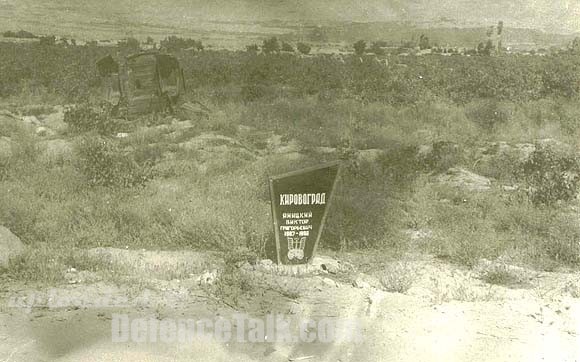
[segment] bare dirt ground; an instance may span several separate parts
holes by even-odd
[[[134,279],[100,280],[80,271],[70,271],[69,284],[48,288],[9,281],[1,296],[0,319],[0,361],[289,361],[306,357],[310,361],[580,361],[580,300],[576,299],[578,276],[565,273],[527,273],[528,280],[515,287],[493,286],[480,280],[475,271],[463,270],[426,256],[412,254],[405,263],[405,272],[414,275],[411,286],[404,294],[386,292],[379,275],[365,274],[351,270],[334,274],[326,272],[284,277],[267,269],[247,266],[239,271],[265,283],[276,284],[276,288],[264,287],[260,293],[241,301],[233,308],[214,298],[203,283],[212,277],[212,266],[221,267],[215,255],[189,252],[144,252],[114,249],[92,249],[90,253],[109,256],[111,264],[123,264]],[[114,313],[127,313],[134,317],[177,318],[230,317],[240,311],[258,317],[270,313],[285,313],[303,318],[338,317],[359,319],[364,339],[359,343],[239,343],[195,340],[191,343],[112,343],[111,318]],[[196,271],[176,280],[171,269]],[[297,294],[273,292],[281,286]],[[191,265],[207,267],[206,273]],[[108,296],[109,306],[99,303]],[[54,304],[60,295],[61,305]],[[61,302],[66,295],[70,303]]]

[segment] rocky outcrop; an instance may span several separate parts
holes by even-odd
[[[510,159],[520,163],[526,162],[537,147],[530,143],[520,143],[511,145],[506,142],[493,142],[486,146],[479,149],[478,151],[481,162],[495,162],[500,159]]]
[[[54,108],[56,112],[50,114],[43,118],[42,121],[43,125],[48,128],[57,132],[63,131],[67,126],[64,120],[64,107],[58,106]]]
[[[438,181],[443,184],[445,184],[467,190],[468,191],[488,191],[491,187],[491,183],[490,179],[459,167],[453,167],[443,174],[438,176]]]
[[[53,136],[57,133],[51,129],[44,126],[37,126],[35,130],[35,134],[40,137],[48,137]]]
[[[380,161],[381,158],[385,156],[386,152],[385,150],[379,149],[368,149],[364,150],[360,150],[356,152],[356,160],[359,162],[365,163],[369,163],[371,164]]]
[[[204,133],[185,142],[179,143],[179,147],[187,151],[200,151],[213,154],[218,153],[225,153],[232,152],[244,158],[249,159],[255,158],[255,154],[246,148],[236,140],[226,136],[210,133]]]

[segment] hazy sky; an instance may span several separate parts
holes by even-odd
[[[385,21],[402,20],[420,23],[431,22],[442,25],[473,26],[484,26],[496,23],[502,19],[508,27],[526,27],[561,33],[580,32],[580,0],[375,0],[138,0],[0,0],[0,22],[11,25],[31,23],[30,17],[49,27],[57,26],[60,22],[72,24],[76,21],[82,22],[137,23],[160,24],[169,23],[176,26],[190,26],[196,22],[212,20],[229,21],[260,21],[276,19],[299,22],[334,21]]]

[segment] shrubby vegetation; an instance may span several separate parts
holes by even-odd
[[[0,97],[11,97],[26,98],[30,95],[37,96],[49,96],[53,101],[63,101],[60,103],[75,103],[89,97],[96,87],[101,83],[95,65],[96,60],[109,53],[110,49],[95,47],[75,47],[47,46],[40,44],[30,44],[0,43],[0,61],[3,65],[0,70]]]
[[[204,51],[193,57],[188,53],[182,53],[178,50],[189,45],[191,41],[178,38],[167,38],[164,44],[177,53],[185,69],[186,80],[192,89],[200,89],[206,87],[230,87],[239,88],[248,84],[268,85],[273,84],[298,96],[331,91],[341,91],[342,96],[367,102],[377,101],[392,104],[412,104],[430,99],[448,99],[458,104],[464,104],[474,100],[491,99],[498,101],[524,102],[550,97],[575,98],[580,92],[580,58],[568,54],[540,57],[525,57],[516,55],[495,57],[441,57],[437,56],[419,57],[406,57],[390,63],[388,67],[378,64],[371,59],[360,62],[358,57],[345,57],[345,63],[338,62],[331,57],[320,56],[302,59],[287,53],[278,53],[282,46],[277,38],[266,39],[262,47],[264,54],[253,52]],[[52,47],[39,44],[22,44],[0,43],[0,60],[4,65],[0,70],[0,76],[4,81],[0,86],[0,96],[5,97],[16,94],[31,87],[64,96],[74,102],[81,96],[87,96],[100,82],[95,70],[94,62],[111,51],[103,47]],[[301,52],[305,53],[307,46],[301,46]],[[197,41],[191,40],[194,47],[199,45]]]
[[[85,176],[88,185],[99,186],[113,186],[130,187],[142,185],[151,177],[150,171],[146,165],[139,165],[135,160],[134,155],[123,151],[116,142],[115,140],[97,136],[93,134],[82,138],[77,146],[77,167],[81,173]]]
[[[537,204],[552,204],[559,201],[569,201],[575,199],[577,195],[580,178],[580,161],[577,155],[568,150],[564,151],[556,149],[554,145],[547,144],[547,145],[538,144],[530,158],[523,166],[523,171],[529,187],[528,192],[532,201]]]
[[[278,39],[275,37],[271,37],[273,38],[266,39],[263,41],[262,50],[266,54],[279,52],[281,50],[281,46]]]
[[[300,42],[297,45],[297,49],[300,53],[305,54],[309,54],[311,50],[311,46],[307,44]]]
[[[42,103],[75,104],[65,110],[68,136],[75,141],[73,160],[50,166],[38,159],[38,142],[0,124],[0,131],[17,141],[19,151],[0,167],[0,221],[29,244],[45,241],[79,246],[106,245],[141,247],[194,247],[227,250],[234,245],[263,256],[264,242],[272,237],[265,176],[314,164],[339,155],[344,161],[343,172],[322,241],[325,247],[348,250],[366,248],[406,248],[404,229],[431,230],[433,236],[421,248],[466,265],[475,265],[480,258],[495,258],[506,253],[548,269],[556,263],[578,266],[578,233],[565,210],[575,200],[578,169],[576,155],[538,144],[526,161],[506,153],[486,163],[481,161],[490,151],[490,141],[527,142],[551,137],[575,146],[579,135],[580,58],[569,54],[541,57],[500,56],[494,57],[390,57],[388,66],[375,61],[361,45],[361,54],[339,58],[321,55],[306,57],[284,51],[284,44],[273,38],[240,52],[206,50],[192,55],[190,45],[169,37],[164,45],[179,57],[189,89],[185,99],[200,100],[216,111],[207,119],[195,120],[193,130],[168,137],[176,130],[160,116],[144,117],[132,123],[132,136],[126,139],[113,139],[114,132],[127,132],[129,125],[112,118],[108,109],[98,105],[100,81],[93,62],[110,52],[108,48],[31,44],[0,43],[0,98],[16,104],[40,99]],[[274,134],[286,141],[295,140],[300,153],[296,160],[277,155],[252,161],[230,152],[209,158],[202,151],[186,150],[177,144],[207,130],[236,138],[252,153],[268,151],[270,137]],[[492,192],[472,194],[430,182],[451,167],[463,167],[494,179],[497,184],[520,185],[513,193]],[[371,162],[359,156],[359,150],[377,149],[385,152]],[[322,156],[314,151],[319,147],[336,148],[336,155]],[[299,43],[296,51],[307,55],[311,50],[308,45]],[[369,47],[379,52],[380,43]]]
[[[345,62],[341,63],[330,57],[319,56],[314,58],[301,59],[285,54],[271,54],[267,56],[251,53],[230,54],[207,52],[195,58],[182,57],[189,83],[198,86],[242,86],[247,83],[272,84],[285,88],[297,95],[304,95],[332,90],[341,90],[344,96],[368,102],[377,101],[395,104],[411,104],[430,99],[449,99],[458,104],[464,104],[473,100],[484,99],[518,102],[536,100],[547,97],[577,97],[579,93],[580,62],[577,57],[567,55],[548,57],[520,57],[516,56],[494,57],[408,57],[397,62],[405,66],[400,66],[395,62],[387,68],[371,60],[360,62],[358,58],[346,57]]]
[[[193,49],[199,51],[204,50],[204,46],[200,40],[182,38],[175,36],[170,36],[160,42],[160,46],[171,52],[179,51],[185,49]]]
[[[355,54],[360,55],[364,54],[364,53],[366,50],[366,43],[364,40],[360,40],[355,43],[354,44],[353,46]]]
[[[82,132],[95,131],[102,135],[110,135],[118,129],[120,121],[113,118],[111,114],[112,107],[108,103],[103,103],[99,105],[94,105],[87,103],[84,103],[66,108],[64,115],[64,121],[73,132]]]
[[[20,31],[7,31],[2,33],[3,37],[10,38],[32,39],[37,38],[37,36],[32,33],[22,30],[18,30]]]

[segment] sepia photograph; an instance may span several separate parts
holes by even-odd
[[[580,0],[0,0],[0,362],[388,362],[580,362]]]

